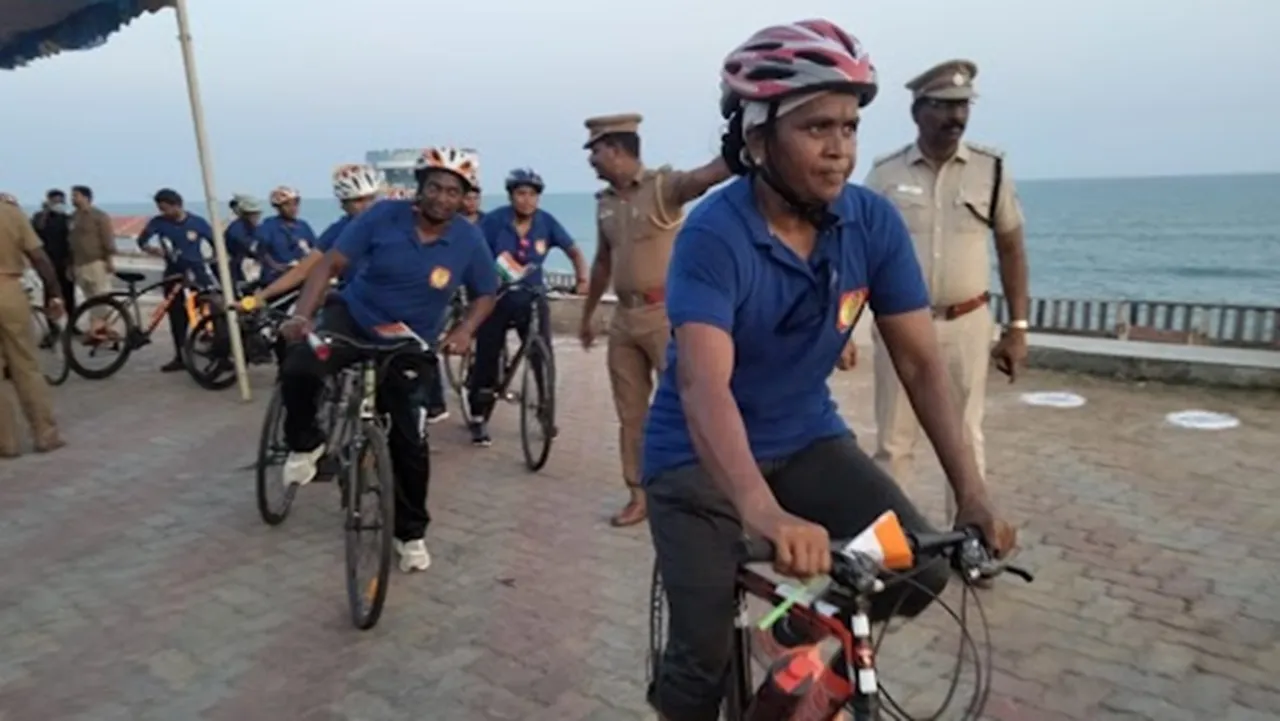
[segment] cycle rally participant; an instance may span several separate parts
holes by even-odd
[[[657,564],[668,599],[669,638],[649,700],[666,721],[712,721],[718,718],[735,611],[736,543],[745,532],[773,541],[778,571],[801,578],[829,571],[832,538],[852,538],[886,511],[894,511],[907,532],[929,530],[927,521],[890,477],[863,453],[836,408],[826,381],[865,306],[870,306],[891,358],[958,500],[957,526],[976,526],[998,557],[1013,549],[1017,534],[997,516],[965,437],[933,326],[926,286],[904,222],[886,199],[847,181],[854,170],[859,115],[877,93],[876,70],[858,40],[829,21],[813,20],[762,29],[727,56],[722,67],[723,156],[739,177],[692,210],[676,240],[665,296],[674,338],[644,431],[643,470]],[[902,583],[874,597],[872,620],[919,614],[948,581],[950,569],[937,565],[919,569],[913,577],[926,591]]]
[[[376,342],[375,327],[390,323],[405,323],[424,339],[438,338],[452,294],[461,285],[472,299],[462,321],[439,345],[445,353],[468,348],[476,330],[493,309],[497,283],[491,252],[478,228],[457,214],[465,191],[475,184],[475,165],[470,155],[451,148],[427,148],[416,164],[417,199],[381,201],[352,221],[307,276],[293,317],[282,326],[282,333],[291,341],[303,340],[312,330],[312,318],[326,296],[331,278],[338,277],[349,267],[357,270],[346,285],[326,303],[318,329],[367,342]],[[389,445],[396,482],[395,543],[402,571],[425,570],[432,562],[424,538],[430,518],[427,508],[428,476],[426,439],[419,426],[418,413],[432,379],[389,372],[378,392],[378,403],[392,417]],[[320,360],[306,342],[295,343],[288,351],[281,373],[281,393],[285,410],[284,433],[290,452],[284,466],[284,483],[306,484],[316,476],[316,463],[325,455],[324,436],[316,422],[317,397],[325,378],[356,359],[339,344],[325,362]]]
[[[495,388],[499,375],[500,355],[509,329],[514,327],[522,341],[526,338],[533,312],[539,313],[539,327],[549,350],[552,346],[550,312],[544,297],[540,302],[530,288],[544,286],[543,267],[549,251],[559,248],[573,263],[578,294],[585,294],[588,278],[586,258],[562,225],[553,215],[538,206],[546,183],[531,167],[511,170],[504,182],[510,204],[486,213],[479,225],[494,255],[500,281],[506,283],[522,282],[504,293],[477,334],[473,369],[468,382],[468,401],[471,413],[470,431],[474,445],[484,447],[492,445],[485,421],[495,402]]]
[[[257,230],[253,251],[261,264],[259,284],[265,286],[277,279],[294,263],[301,261],[317,243],[317,238],[310,225],[299,217],[301,197],[297,190],[288,186],[279,186],[270,193],[269,202],[276,211],[275,215],[264,220]]]
[[[254,299],[247,306],[257,305],[286,293],[301,285],[311,270],[333,246],[334,242],[355,217],[369,208],[377,200],[385,184],[382,173],[371,166],[363,164],[343,164],[334,169],[331,180],[333,191],[343,210],[343,215],[322,232],[316,242],[296,264],[254,294]]]
[[[164,284],[163,292],[167,295],[186,281],[198,288],[209,288],[215,285],[203,251],[213,244],[213,231],[206,219],[185,210],[183,197],[176,190],[165,188],[158,191],[153,198],[159,214],[150,219],[135,241],[143,253],[165,259],[165,277],[173,277]],[[174,358],[159,369],[166,373],[184,370],[182,351],[189,325],[186,303],[178,301],[170,304],[167,311],[169,327],[174,344]],[[151,238],[158,238],[160,242],[153,244]]]
[[[460,214],[472,223],[479,224],[485,214],[480,208],[481,198],[481,189],[478,185],[467,192],[464,196]]]
[[[229,204],[235,218],[224,230],[224,239],[230,263],[232,279],[237,285],[247,281],[243,264],[254,255],[255,237],[257,229],[261,222],[262,211],[261,202],[249,195],[235,194]]]

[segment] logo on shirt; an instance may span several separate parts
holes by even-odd
[[[432,287],[436,289],[443,289],[447,287],[451,278],[450,270],[442,266],[437,266],[430,272],[429,281]]]
[[[849,331],[856,322],[861,312],[867,296],[867,290],[864,288],[845,292],[840,297],[837,316],[837,330],[842,333]]]
[[[194,230],[189,230],[187,233],[187,237],[189,241],[194,242],[198,240],[198,233]]]
[[[535,241],[534,246],[535,250],[538,255],[545,255],[547,251],[547,242],[543,239],[539,239]]]

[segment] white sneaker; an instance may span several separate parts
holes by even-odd
[[[410,572],[416,570],[423,571],[428,569],[431,564],[431,558],[424,540],[420,539],[403,542],[398,539],[394,541],[394,549],[400,557],[399,565],[402,572]]]
[[[311,451],[297,452],[290,452],[286,459],[283,470],[283,481],[286,486],[293,484],[304,485],[313,480],[317,473],[317,462],[323,457],[326,445],[322,444]]]

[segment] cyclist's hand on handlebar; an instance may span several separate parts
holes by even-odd
[[[977,527],[981,533],[985,544],[996,558],[1004,558],[1016,547],[1017,541],[1016,529],[1012,525],[997,517],[988,499],[984,497],[976,497],[959,504],[955,524],[955,528]]]
[[[296,342],[305,338],[312,330],[312,324],[309,319],[299,316],[293,316],[282,323],[280,327],[280,332],[283,337],[292,342]]]
[[[774,505],[771,509],[744,516],[743,521],[749,531],[770,540],[775,546],[774,568],[780,573],[797,578],[807,578],[829,572],[831,565],[831,550],[830,539],[826,529],[819,525],[793,515]]]

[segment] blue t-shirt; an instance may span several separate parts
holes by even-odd
[[[481,219],[479,225],[495,258],[506,251],[520,265],[537,264],[538,268],[524,277],[530,285],[541,285],[543,281],[543,266],[547,255],[551,248],[558,248],[566,252],[575,247],[572,238],[555,217],[549,213],[540,209],[534,212],[528,233],[522,238],[515,229],[516,214],[513,208],[508,205],[486,213]]]
[[[929,306],[927,289],[909,234],[900,215],[887,200],[865,188],[849,185],[829,208],[837,222],[821,233],[809,260],[804,260],[773,236],[757,208],[749,179],[739,178],[693,209],[676,238],[666,284],[666,308],[673,330],[687,323],[703,323],[731,333],[736,354],[730,386],[742,416],[753,456],[760,462],[788,457],[819,440],[848,433],[826,383],[867,301],[875,314],[888,317]],[[674,341],[668,344],[666,365],[648,415],[644,436],[643,477],[647,480],[663,471],[698,462],[678,392],[676,373],[679,360]]]
[[[139,248],[149,248],[152,237],[158,238],[165,255],[166,263],[165,274],[190,273],[198,285],[207,286],[213,284],[205,258],[213,255],[213,231],[208,222],[201,217],[187,212],[181,221],[174,221],[160,215],[153,217],[146,225],[137,239]]]
[[[257,229],[255,253],[262,261],[261,281],[265,284],[273,281],[280,276],[291,263],[302,260],[317,244],[317,237],[308,223],[300,218],[289,222],[277,215],[266,219]],[[280,269],[273,268],[268,260],[280,266]]]
[[[417,211],[412,200],[386,200],[376,204],[354,219],[341,234],[334,246],[357,271],[341,292],[354,320],[367,331],[381,324],[404,322],[425,339],[434,340],[442,330],[451,297],[459,286],[465,286],[471,299],[496,294],[498,283],[492,255],[478,228],[460,216],[455,216],[439,239],[431,243],[422,243],[417,232]]]
[[[354,216],[345,214],[323,231],[318,239],[316,248],[320,253],[325,253],[332,249],[340,234],[351,222]],[[354,264],[347,264],[338,280],[340,286],[354,276],[357,270]]]
[[[253,251],[255,242],[254,238],[255,232],[244,218],[238,218],[229,224],[224,232],[224,236],[230,261],[233,280],[239,282],[245,280],[243,264]]]
[[[332,248],[336,240],[342,232],[352,220],[353,216],[349,214],[345,214],[329,226],[321,233],[316,243],[315,249],[321,252],[326,252]]]

